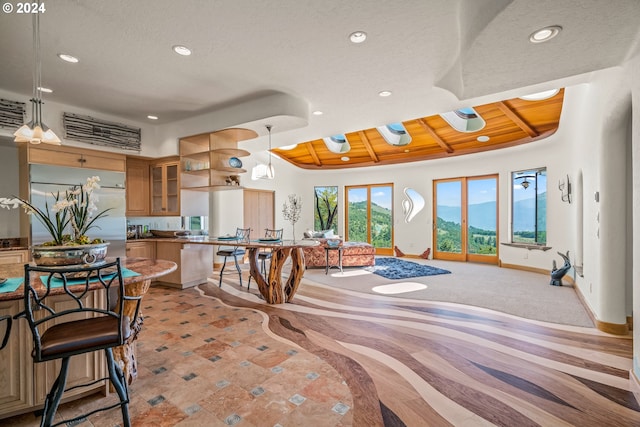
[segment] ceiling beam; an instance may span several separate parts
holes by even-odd
[[[313,159],[315,165],[319,167],[323,165],[319,158],[311,142],[309,142],[305,144],[307,149],[309,153]]]
[[[515,112],[508,106],[502,101],[496,103],[499,109],[511,120],[520,128],[532,138],[536,138],[540,134],[536,131],[527,123]]]
[[[376,163],[380,161],[371,144],[369,140],[365,134],[364,131],[359,131],[358,133],[362,142],[370,156],[372,160]]]
[[[441,148],[445,150],[448,153],[453,153],[453,149],[449,144],[442,140],[428,124],[421,118],[422,119],[417,119],[417,122],[425,129]]]

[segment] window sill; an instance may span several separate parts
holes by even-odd
[[[547,246],[543,245],[530,244],[516,243],[506,243],[502,242],[501,245],[532,250],[539,250],[546,251],[552,248],[552,247]]]

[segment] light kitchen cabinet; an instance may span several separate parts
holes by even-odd
[[[29,262],[29,250],[9,250],[7,251],[0,251],[0,264],[11,264],[15,263],[22,264]]]
[[[145,241],[141,241],[137,242],[133,241],[134,242],[126,242],[126,256],[131,257],[156,258],[156,242]]]
[[[251,228],[251,238],[257,238],[264,236],[266,228],[273,229],[275,224],[275,192],[270,190],[246,189],[243,190],[243,209],[244,221],[243,223],[245,228]]]
[[[65,146],[52,146],[43,144],[36,147],[32,146],[28,146],[28,162],[31,163],[73,167],[80,168],[125,172],[126,166],[126,156],[122,154]]]
[[[151,215],[172,216],[180,216],[180,187],[179,160],[173,160],[154,163],[150,167],[151,189]]]
[[[150,189],[150,163],[146,160],[128,157],[126,168],[126,216],[148,216],[150,213],[150,199],[149,195]]]
[[[189,287],[195,286],[202,283],[206,283],[207,279],[213,272],[213,246],[193,243],[169,242],[158,241],[156,244],[156,254],[157,258],[175,262],[178,266],[177,270],[169,274],[162,277],[160,281],[165,284],[183,289]]]

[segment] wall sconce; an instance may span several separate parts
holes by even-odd
[[[559,180],[558,187],[561,193],[561,201],[571,203],[571,185],[568,174],[565,179],[563,179]]]

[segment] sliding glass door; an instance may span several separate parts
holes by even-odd
[[[392,184],[378,184],[376,185],[350,186],[345,188],[347,206],[346,219],[346,240],[368,242],[374,246],[378,255],[393,255],[393,188]]]
[[[439,259],[493,263],[498,264],[497,235],[498,212],[497,207],[497,175],[469,177],[434,181],[434,258]]]

